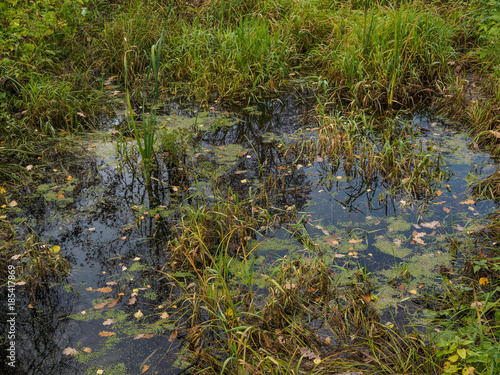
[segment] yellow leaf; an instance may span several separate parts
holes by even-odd
[[[52,247],[52,251],[56,253],[59,252],[61,248],[59,247],[61,246],[56,245]]]
[[[234,310],[231,308],[230,308],[226,310],[225,314],[227,317],[231,317],[234,316]]]
[[[463,348],[461,348],[457,350],[457,354],[463,359],[467,358],[466,357],[466,350]]]
[[[71,175],[70,175],[65,179],[68,181],[72,181],[72,179],[73,179]]]
[[[3,187],[0,187],[0,194],[4,194],[6,191],[7,190]]]
[[[138,319],[139,319],[144,316],[143,315],[143,314],[141,310],[138,310],[135,314],[134,312],[134,317]]]
[[[98,369],[96,373],[97,375],[101,375],[105,372],[101,369],[100,369],[99,370]]]
[[[457,356],[459,355],[455,355],[451,356],[447,359],[451,362],[452,362],[452,363],[457,361],[459,357]]]
[[[484,277],[480,278],[479,281],[480,285],[487,285],[489,282],[488,278]]]
[[[435,194],[438,196],[441,196],[442,195],[442,191],[438,190],[437,190]]]
[[[145,373],[149,368],[151,366],[147,365],[144,365],[142,369],[141,373]]]
[[[410,290],[409,292],[412,294],[417,294],[417,291],[415,290]]]
[[[91,353],[92,351],[93,350],[89,347],[86,347],[82,350],[87,353]]]

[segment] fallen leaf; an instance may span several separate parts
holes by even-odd
[[[19,204],[15,201],[11,201],[9,204],[10,207],[14,207],[18,205]]]
[[[238,152],[237,156],[240,157],[245,155],[249,152],[245,151],[243,151],[239,153]]]
[[[87,353],[91,353],[92,351],[93,350],[89,347],[85,347],[84,349],[83,347],[83,351]]]
[[[108,293],[112,291],[112,287],[111,289],[109,286],[107,287],[97,289],[97,291],[104,293]]]
[[[86,230],[91,231],[95,231],[95,228],[89,228]]]
[[[111,285],[109,286],[113,285],[117,285],[117,283],[112,281],[108,282],[106,282],[106,285]]]
[[[141,371],[141,373],[145,373],[150,367],[149,365],[144,365]]]
[[[249,171],[247,170],[239,170],[234,173],[237,175],[243,174]]]
[[[396,239],[393,240],[393,244],[394,243],[399,247],[400,247],[402,243],[401,239],[396,238]]]
[[[102,369],[98,369],[96,373],[98,375],[102,375],[104,373]]]
[[[247,183],[247,181],[248,180],[244,179],[239,182],[243,183]]]
[[[22,258],[22,254],[18,254],[11,257],[12,260],[16,260],[20,258],[21,256]]]
[[[421,223],[420,225],[423,227],[427,228],[431,228],[432,229],[440,227],[440,223],[437,221],[433,221],[431,222]]]
[[[318,157],[314,160],[317,162],[322,163],[324,160],[324,158],[320,157]]]
[[[335,258],[341,258],[345,257],[345,254],[335,254]]]
[[[26,165],[26,170],[30,171],[33,167],[33,165],[28,165],[27,167]]]
[[[54,246],[53,246],[51,250],[56,253],[59,252],[61,248],[59,247],[61,246],[56,245]]]
[[[114,332],[106,331],[102,331],[98,333],[100,334],[99,335],[103,337],[107,337],[112,336],[117,334]]]
[[[35,307],[31,304],[28,304],[28,308],[32,309]]]
[[[110,325],[114,323],[113,319],[108,319],[102,323],[104,324],[102,325]]]
[[[73,348],[68,347],[64,349],[62,353],[65,355],[73,355],[77,354],[77,350]]]
[[[490,282],[489,281],[487,277],[483,277],[479,279],[479,284],[482,285],[486,285]]]
[[[68,181],[72,181],[73,179],[74,178],[70,175],[65,179]]]
[[[300,354],[306,358],[313,360],[316,359],[320,359],[320,357],[315,353],[308,348],[306,347],[302,347],[300,350]]]
[[[134,261],[138,261],[142,258],[138,257],[133,258],[135,259],[131,259]]]
[[[120,297],[117,298],[108,304],[107,307],[108,309],[113,307],[117,304],[120,299]]]
[[[470,199],[460,202],[460,204],[471,205],[477,203],[474,200]]]
[[[405,293],[407,289],[405,285],[404,284],[400,284],[398,287],[398,290],[404,293],[404,291]]]
[[[165,319],[169,318],[169,314],[167,312],[163,312],[160,316],[161,319]]]
[[[409,292],[412,294],[417,294],[417,291],[415,290],[410,290]]]
[[[93,288],[91,287],[87,287],[86,290],[89,291],[93,291]]]
[[[445,207],[443,207],[443,211],[447,213],[450,213],[451,211],[449,208]]]
[[[438,202],[432,202],[433,205],[441,205],[447,202],[443,201],[440,201]]]
[[[371,301],[371,296],[369,295],[363,295],[361,296],[365,304],[369,304]]]
[[[354,244],[359,243],[363,241],[363,239],[351,239],[348,241],[350,244]]]
[[[138,310],[135,314],[134,312],[134,317],[137,319],[141,319],[139,318],[143,317],[143,314],[141,310]]]
[[[24,281],[19,281],[21,282],[16,282],[15,285],[20,286],[22,286],[26,284],[26,282]]]
[[[108,302],[104,302],[96,305],[94,305],[94,309],[101,309],[108,304]]]
[[[434,193],[438,196],[441,196],[442,195],[442,191],[438,190]]]
[[[331,340],[329,336],[325,338],[325,342],[328,344],[330,344]]]
[[[170,342],[174,341],[176,338],[178,334],[178,331],[176,327],[175,331],[172,332],[168,340]]]
[[[122,266],[122,271],[128,270],[127,269],[127,267],[126,266]]]

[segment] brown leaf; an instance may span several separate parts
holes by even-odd
[[[96,305],[94,305],[94,309],[101,309],[107,305],[108,303],[109,302],[104,302]]]
[[[106,331],[102,331],[98,333],[100,334],[99,335],[103,337],[107,337],[112,336],[117,334],[114,332]]]
[[[442,191],[438,190],[434,193],[438,196],[441,196],[442,195]]]
[[[108,309],[113,307],[116,306],[117,302],[118,303],[120,299],[120,297],[117,298],[108,304],[107,307]]]
[[[471,205],[477,203],[474,200],[470,199],[460,202],[460,204]]]
[[[437,221],[433,221],[431,222],[421,223],[420,225],[423,227],[427,228],[431,228],[432,229],[440,227],[440,223]]]
[[[104,293],[108,293],[112,291],[112,287],[111,289],[109,286],[107,287],[97,289],[97,291]]]
[[[238,152],[237,156],[240,157],[245,155],[249,152],[245,151],[243,151],[239,153]]]
[[[351,239],[348,241],[350,244],[354,244],[359,243],[363,241],[363,239]]]
[[[320,357],[315,353],[308,348],[306,347],[302,347],[300,350],[300,354],[306,358],[313,360],[316,359],[320,359]]]
[[[64,349],[62,353],[65,355],[73,355],[77,354],[77,350],[73,348],[68,347]]]
[[[340,243],[336,240],[329,238],[331,239],[327,239],[326,242],[328,245],[335,246],[339,244]]]
[[[176,338],[178,334],[178,332],[177,327],[171,334],[168,340],[170,342],[174,341]]]
[[[249,171],[247,170],[239,170],[234,173],[237,175],[243,174]]]
[[[451,211],[449,208],[445,207],[443,207],[443,211],[447,213],[450,213]]]
[[[112,281],[108,282],[106,282],[106,285],[112,286],[113,285],[117,285],[117,283]]]
[[[84,349],[83,347],[83,351],[87,353],[91,353],[92,351],[93,350],[89,347],[85,347]]]
[[[361,296],[365,304],[369,304],[371,301],[371,296],[369,295],[363,295]]]
[[[404,293],[404,291],[405,293],[407,289],[405,285],[404,284],[400,284],[398,287],[398,290]]]
[[[89,291],[93,291],[93,288],[91,287],[87,287],[86,290]]]
[[[150,367],[149,365],[144,365],[141,371],[141,373],[145,373]]]

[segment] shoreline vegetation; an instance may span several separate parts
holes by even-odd
[[[346,174],[368,179],[381,175],[391,189],[418,198],[436,196],[435,182],[446,178],[439,153],[416,136],[415,129],[398,122],[398,113],[424,106],[466,127],[472,139],[471,148],[486,150],[496,159],[500,153],[500,0],[451,1],[217,0],[4,0],[0,5],[0,250],[2,286],[14,254],[24,249],[34,272],[20,266],[18,274],[32,272],[29,281],[32,289],[45,285],[40,279],[64,277],[71,266],[53,247],[50,251],[35,234],[16,237],[13,202],[40,180],[65,183],[69,174],[52,166],[64,159],[66,165],[77,164],[86,152],[78,140],[93,135],[101,122],[119,114],[131,121],[118,136],[136,138],[142,156],[126,160],[144,171],[148,187],[152,191],[158,141],[179,186],[191,177],[185,162],[190,137],[180,130],[156,140],[158,102],[196,102],[199,107],[246,105],[293,90],[311,92],[317,103],[312,115],[319,132],[315,140],[304,138],[283,146],[285,159],[294,169],[298,160],[314,161],[317,157],[342,162]],[[213,198],[194,197],[192,207],[183,208],[165,250],[171,256],[159,275],[179,288],[178,302],[183,312],[175,319],[184,331],[184,356],[189,359],[188,374],[500,374],[500,252],[500,210],[490,216],[481,231],[471,235],[471,245],[451,242],[449,250],[460,254],[460,269],[443,272],[444,293],[414,300],[437,313],[432,323],[438,331],[426,333],[385,324],[370,303],[377,297],[366,269],[332,271],[324,254],[308,236],[294,207],[275,213],[282,180],[262,170],[261,186],[243,196],[214,183]],[[303,259],[280,259],[273,274],[264,279],[265,301],[254,295],[256,281],[248,239],[259,230],[284,227],[309,251]],[[500,169],[485,179],[473,184],[469,192],[476,199],[500,200]],[[195,290],[171,275],[169,270],[189,271]],[[325,338],[303,322],[323,321],[331,333]],[[230,278],[228,272],[236,256],[242,261]]]

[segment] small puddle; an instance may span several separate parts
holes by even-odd
[[[287,97],[230,113],[213,107],[208,113],[172,106],[165,109],[166,115],[159,116],[160,128],[157,135],[162,145],[160,164],[153,175],[155,183],[152,192],[145,189],[142,174],[133,167],[138,154],[130,150],[133,143],[123,141],[97,142],[88,146],[97,156],[72,173],[72,180],[58,186],[50,181],[41,185],[20,203],[19,218],[50,246],[60,246],[62,255],[72,264],[71,274],[64,284],[54,283],[48,288],[39,288],[32,298],[18,286],[17,307],[18,362],[24,374],[94,374],[102,368],[105,374],[138,374],[147,366],[151,367],[147,373],[177,374],[182,363],[181,333],[169,318],[183,309],[175,304],[177,287],[159,273],[168,259],[165,247],[183,205],[190,203],[197,186],[209,196],[215,178],[244,194],[262,178],[261,169],[289,168],[279,149],[296,138],[299,130],[315,137],[307,116],[312,107]],[[450,251],[450,237],[460,242],[466,241],[480,219],[497,208],[493,201],[474,202],[466,195],[470,184],[492,173],[496,166],[486,153],[467,148],[469,140],[461,130],[427,113],[418,113],[408,120],[420,129],[423,138],[437,146],[450,174],[431,199],[411,199],[404,195],[392,195],[383,181],[375,179],[369,185],[360,179],[346,176],[341,165],[335,169],[321,159],[296,169],[284,185],[284,192],[274,203],[284,210],[293,206],[303,216],[307,233],[331,257],[331,262],[347,268],[361,265],[374,274],[379,287],[377,306],[398,308],[407,297],[437,290],[441,271],[451,268],[455,260]],[[269,257],[295,256],[303,251],[304,246],[286,231],[278,229],[251,241],[250,246],[258,244],[255,265],[264,264]],[[174,150],[172,134],[185,138],[192,148],[188,159],[174,170],[169,158]],[[181,173],[190,161],[199,166],[197,178]],[[171,272],[179,279],[188,275],[184,271]],[[65,355],[67,348],[77,349],[77,355]]]

